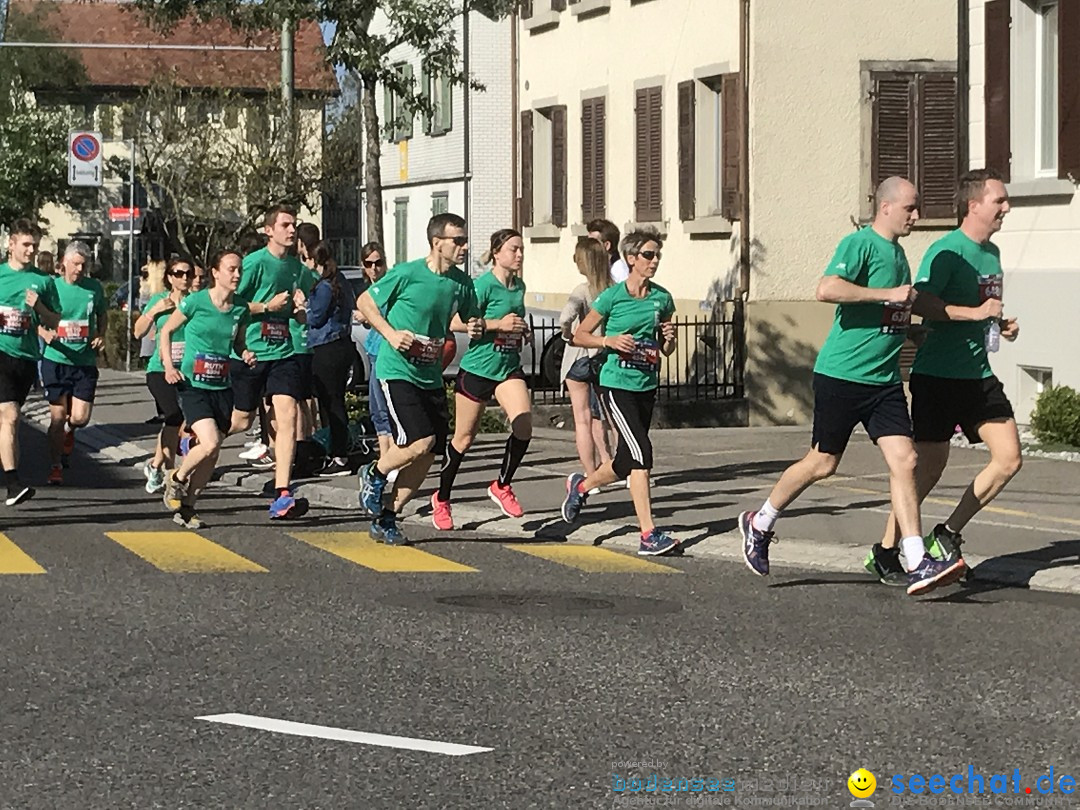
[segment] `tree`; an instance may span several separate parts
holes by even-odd
[[[311,19],[334,30],[327,48],[327,61],[358,77],[362,90],[363,127],[366,144],[364,171],[369,240],[383,241],[382,188],[379,159],[383,131],[392,131],[395,121],[381,128],[376,106],[376,93],[381,86],[400,100],[402,116],[430,115],[434,110],[413,75],[397,70],[389,55],[401,45],[412,46],[429,71],[449,78],[452,84],[484,89],[464,73],[453,23],[457,16],[475,9],[496,20],[516,8],[520,0],[264,0],[255,4],[245,0],[136,0],[136,4],[159,26],[167,28],[192,13],[202,19],[228,19],[238,26],[264,30],[280,26],[283,20]],[[385,33],[371,34],[371,25],[378,15],[388,22]]]

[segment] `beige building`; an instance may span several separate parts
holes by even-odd
[[[527,240],[526,277],[533,306],[557,307],[579,279],[572,261],[574,243],[591,217],[604,216],[625,231],[641,223],[656,227],[665,235],[664,258],[656,281],[674,295],[681,315],[740,314],[733,301],[745,301],[745,320],[731,332],[736,342],[745,326],[745,357],[732,360],[743,369],[750,424],[803,423],[811,417],[810,370],[833,316],[833,308],[813,301],[816,284],[838,241],[871,214],[870,198],[876,182],[894,173],[909,176],[921,188],[924,222],[904,244],[913,267],[931,241],[955,223],[955,180],[958,164],[956,73],[957,11],[951,0],[913,0],[900,8],[880,0],[825,0],[752,3],[747,0],[531,0],[522,15],[519,38],[519,215]]]
[[[991,363],[1013,403],[1019,423],[1028,422],[1037,394],[1049,383],[1080,388],[1080,358],[1075,350],[1080,329],[1074,310],[1080,295],[1080,193],[1080,48],[1080,4],[1066,0],[971,0],[969,9],[970,75],[970,160],[973,167],[989,165],[1005,175],[1012,208],[994,241],[1000,248],[1005,275],[1003,300],[1007,316],[1018,317],[1022,333],[1014,344],[1005,343]]]

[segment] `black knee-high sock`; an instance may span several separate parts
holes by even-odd
[[[505,487],[510,484],[530,444],[530,439],[522,439],[511,433],[506,444],[498,481],[500,486]]]
[[[440,476],[440,484],[437,497],[440,502],[445,502],[449,501],[454,483],[464,455],[456,449],[451,440],[447,444],[446,452]]]

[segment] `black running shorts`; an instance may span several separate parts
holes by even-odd
[[[651,470],[653,464],[653,450],[649,434],[656,398],[656,390],[636,391],[612,388],[601,388],[603,403],[618,436],[618,442],[612,466],[619,479],[624,479],[635,469]]]
[[[303,370],[296,354],[286,358],[257,362],[253,368],[240,361],[235,361],[230,364],[232,387],[235,397],[235,406],[238,411],[250,413],[257,410],[260,402],[263,398],[278,395],[288,396],[298,401],[305,399],[303,384]]]
[[[444,455],[449,431],[449,415],[445,389],[441,387],[434,389],[423,389],[405,380],[382,380],[381,384],[386,401],[390,424],[390,433],[398,446],[407,446],[425,438],[434,437],[435,442],[431,452],[437,455]]]
[[[814,403],[814,419],[811,445],[823,453],[839,456],[843,454],[855,427],[861,422],[874,444],[883,436],[899,436],[912,437],[913,433],[907,400],[902,383],[875,385],[853,382],[815,373],[813,377]]]
[[[494,380],[474,374],[464,370],[460,370],[455,383],[455,392],[477,403],[486,404],[493,398],[496,388],[504,382],[513,379],[526,380],[524,373],[520,368],[513,372],[503,380]]]
[[[177,386],[170,384],[166,381],[164,372],[148,372],[146,376],[146,385],[154,400],[166,426],[179,427],[183,421],[183,415],[178,396]]]
[[[202,420],[211,419],[215,422],[220,432],[227,435],[231,426],[234,398],[232,389],[207,389],[195,387],[186,381],[178,384],[177,391],[184,418],[189,428]]]
[[[37,364],[32,360],[16,357],[0,352],[0,403],[15,402],[20,406],[24,404],[31,389],[34,385],[38,378],[38,371]]]
[[[948,442],[959,425],[970,442],[976,443],[981,441],[978,434],[978,427],[986,421],[1014,418],[1014,412],[1001,383],[995,376],[979,379],[952,379],[912,373],[909,382],[912,398],[912,416],[916,442]]]

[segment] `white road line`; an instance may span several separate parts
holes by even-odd
[[[345,729],[274,719],[239,713],[228,713],[198,717],[194,719],[257,729],[270,732],[410,750],[454,756],[461,756],[494,751],[490,748],[448,743],[438,741],[362,732]]]

